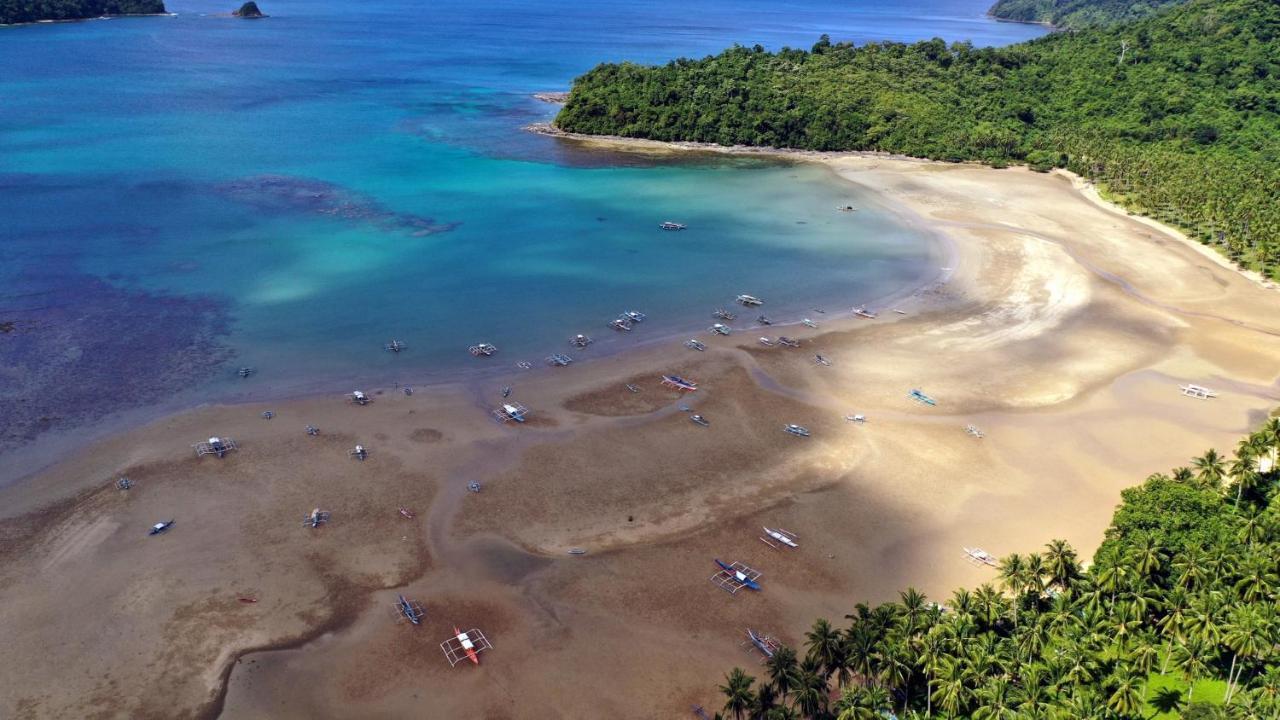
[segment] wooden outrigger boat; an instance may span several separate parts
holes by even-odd
[[[714,318],[728,321],[736,320],[736,315],[722,308],[717,308],[712,314]]]
[[[740,304],[747,307],[758,306],[765,304],[763,300],[754,296],[745,294],[740,294],[735,300]]]
[[[800,342],[794,339],[790,338],[786,336],[780,336],[778,339],[778,344],[788,347],[796,348],[800,347]]]
[[[758,343],[766,347],[773,347],[776,343],[768,337],[761,336],[763,337],[758,338]]]
[[[795,541],[798,536],[790,532],[783,529],[775,529],[762,527],[768,537],[761,537],[760,539],[772,547],[778,549],[780,545],[795,549],[799,546]]]
[[[1183,395],[1194,398],[1205,400],[1218,397],[1218,393],[1202,386],[1192,384],[1180,386],[1180,390]]]
[[[867,319],[876,319],[877,314],[866,309],[865,305],[853,308],[852,312],[857,316]]]
[[[998,565],[997,559],[992,555],[980,548],[976,548],[964,547],[965,556],[974,564],[979,564],[994,567]]]
[[[585,348],[593,342],[591,338],[583,334],[578,334],[570,339],[569,343],[574,347],[581,349]]]
[[[784,426],[784,431],[800,437],[810,437],[811,433],[807,428],[794,424],[788,424]]]
[[[708,329],[709,331],[717,334],[727,336],[732,333],[732,328],[726,325],[720,323],[716,323]]]
[[[626,318],[621,316],[609,322],[609,327],[617,331],[630,332],[632,329],[632,323]]]
[[[660,229],[668,231],[679,231],[687,229],[687,225],[671,221],[664,221],[659,225]]]
[[[698,389],[697,383],[674,375],[664,375],[662,378],[662,385],[668,387],[679,390],[688,392],[692,392]]]
[[[801,322],[806,326],[815,329],[819,327],[816,322],[808,318],[804,318]]]
[[[498,348],[490,343],[480,343],[469,347],[470,354],[477,357],[488,357],[493,355],[497,352]]]
[[[701,352],[706,350],[705,344],[695,339],[690,338],[684,344],[687,348]]]

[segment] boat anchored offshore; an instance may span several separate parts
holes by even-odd
[[[664,221],[659,225],[660,229],[668,231],[681,231],[687,229],[687,225],[671,221]]]
[[[618,331],[629,332],[631,331],[633,326],[631,322],[625,317],[620,316],[609,323],[609,326],[613,329]]]
[[[633,323],[639,323],[644,321],[648,318],[644,313],[634,310],[630,310],[622,313],[621,317],[622,317]]]
[[[712,314],[714,318],[729,321],[736,319],[736,315],[727,311],[722,308],[717,308]]]
[[[593,342],[591,338],[583,334],[579,334],[569,339],[569,343],[574,347],[581,349],[585,348]]]
[[[762,299],[746,294],[740,294],[735,301],[744,306],[750,307],[751,306],[759,306],[765,304]]]
[[[490,343],[479,343],[469,347],[469,353],[476,357],[488,357],[493,355],[497,352],[498,348]]]

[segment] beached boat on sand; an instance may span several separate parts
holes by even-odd
[[[726,336],[731,334],[732,330],[729,326],[724,325],[720,323],[716,323],[708,329],[712,332],[717,334]]]

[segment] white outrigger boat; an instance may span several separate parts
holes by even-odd
[[[771,347],[775,346],[775,342],[769,338],[763,336],[758,339],[758,342],[765,347]]]
[[[705,344],[695,339],[690,338],[684,344],[687,348],[701,352],[706,350]]]
[[[659,225],[660,229],[668,231],[679,231],[687,229],[687,225],[671,221],[664,221]]]
[[[633,323],[639,323],[644,321],[648,318],[644,313],[634,310],[630,310],[623,313],[621,316]]]
[[[745,294],[741,294],[735,299],[738,303],[744,306],[759,306],[764,304],[763,300],[754,296]]]
[[[726,325],[719,323],[717,323],[709,328],[709,331],[720,335],[729,336],[732,332],[732,328]]]
[[[992,567],[996,567],[998,563],[997,559],[991,554],[980,548],[975,548],[965,547],[964,552],[971,563],[985,565]]]
[[[714,318],[728,321],[736,320],[736,315],[722,308],[717,308],[712,314]]]
[[[613,329],[618,331],[629,332],[632,330],[632,323],[626,318],[620,316],[609,323],[609,326]]]
[[[498,351],[497,347],[489,343],[480,343],[469,347],[469,353],[476,357],[488,357],[493,355]]]
[[[877,314],[868,310],[865,306],[854,307],[852,311],[854,315],[867,319],[876,319]]]
[[[768,537],[780,544],[792,548],[798,548],[798,544],[795,541],[798,536],[784,529],[773,529],[766,527],[762,527]],[[778,545],[763,537],[761,539],[777,549]]]
[[[818,328],[818,324],[814,321],[808,318],[804,318],[801,322],[806,326],[814,329]]]
[[[811,433],[807,428],[794,424],[788,424],[784,426],[784,431],[800,437],[810,437]]]
[[[1180,386],[1180,390],[1183,395],[1194,398],[1205,400],[1217,397],[1218,393],[1202,386],[1191,384]]]
[[[578,334],[569,340],[569,342],[572,346],[580,349],[585,348],[593,342],[591,338],[582,334]]]

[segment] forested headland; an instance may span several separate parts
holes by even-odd
[[[603,63],[576,80],[555,125],[564,131],[649,139],[839,151],[882,151],[947,161],[979,161],[998,167],[1021,162],[1039,170],[1064,167],[1098,183],[1105,195],[1134,211],[1174,225],[1243,266],[1280,280],[1280,52],[1280,4],[1272,0],[1192,0],[1145,19],[1060,33],[1004,48],[980,48],[938,39],[912,44],[881,42],[859,47],[822,38],[809,50],[736,47],[699,60],[680,59],[661,66]]]
[[[107,15],[158,14],[167,12],[162,0],[0,0],[0,24],[11,24],[33,22],[44,20],[68,20],[94,18]]]
[[[799,649],[783,647],[753,673],[734,668],[722,684],[723,717],[758,720],[882,720],[886,718],[971,718],[975,720],[1143,720],[1158,718],[1280,718],[1280,573],[1280,474],[1274,469],[1280,445],[1280,419],[1274,417],[1227,456],[1210,450],[1184,467],[1149,477],[1142,485],[1127,489],[1091,565],[1084,563],[1069,544],[1055,539],[1038,552],[1008,555],[1001,561],[994,581],[975,590],[959,590],[938,604],[910,587],[895,601],[873,607],[859,603],[838,627],[824,618],[813,623]]]
[[[1186,0],[998,0],[989,10],[991,15],[997,18],[1022,22],[1039,22],[1065,29],[1078,29],[1086,26],[1135,20],[1149,16],[1169,6]]]

